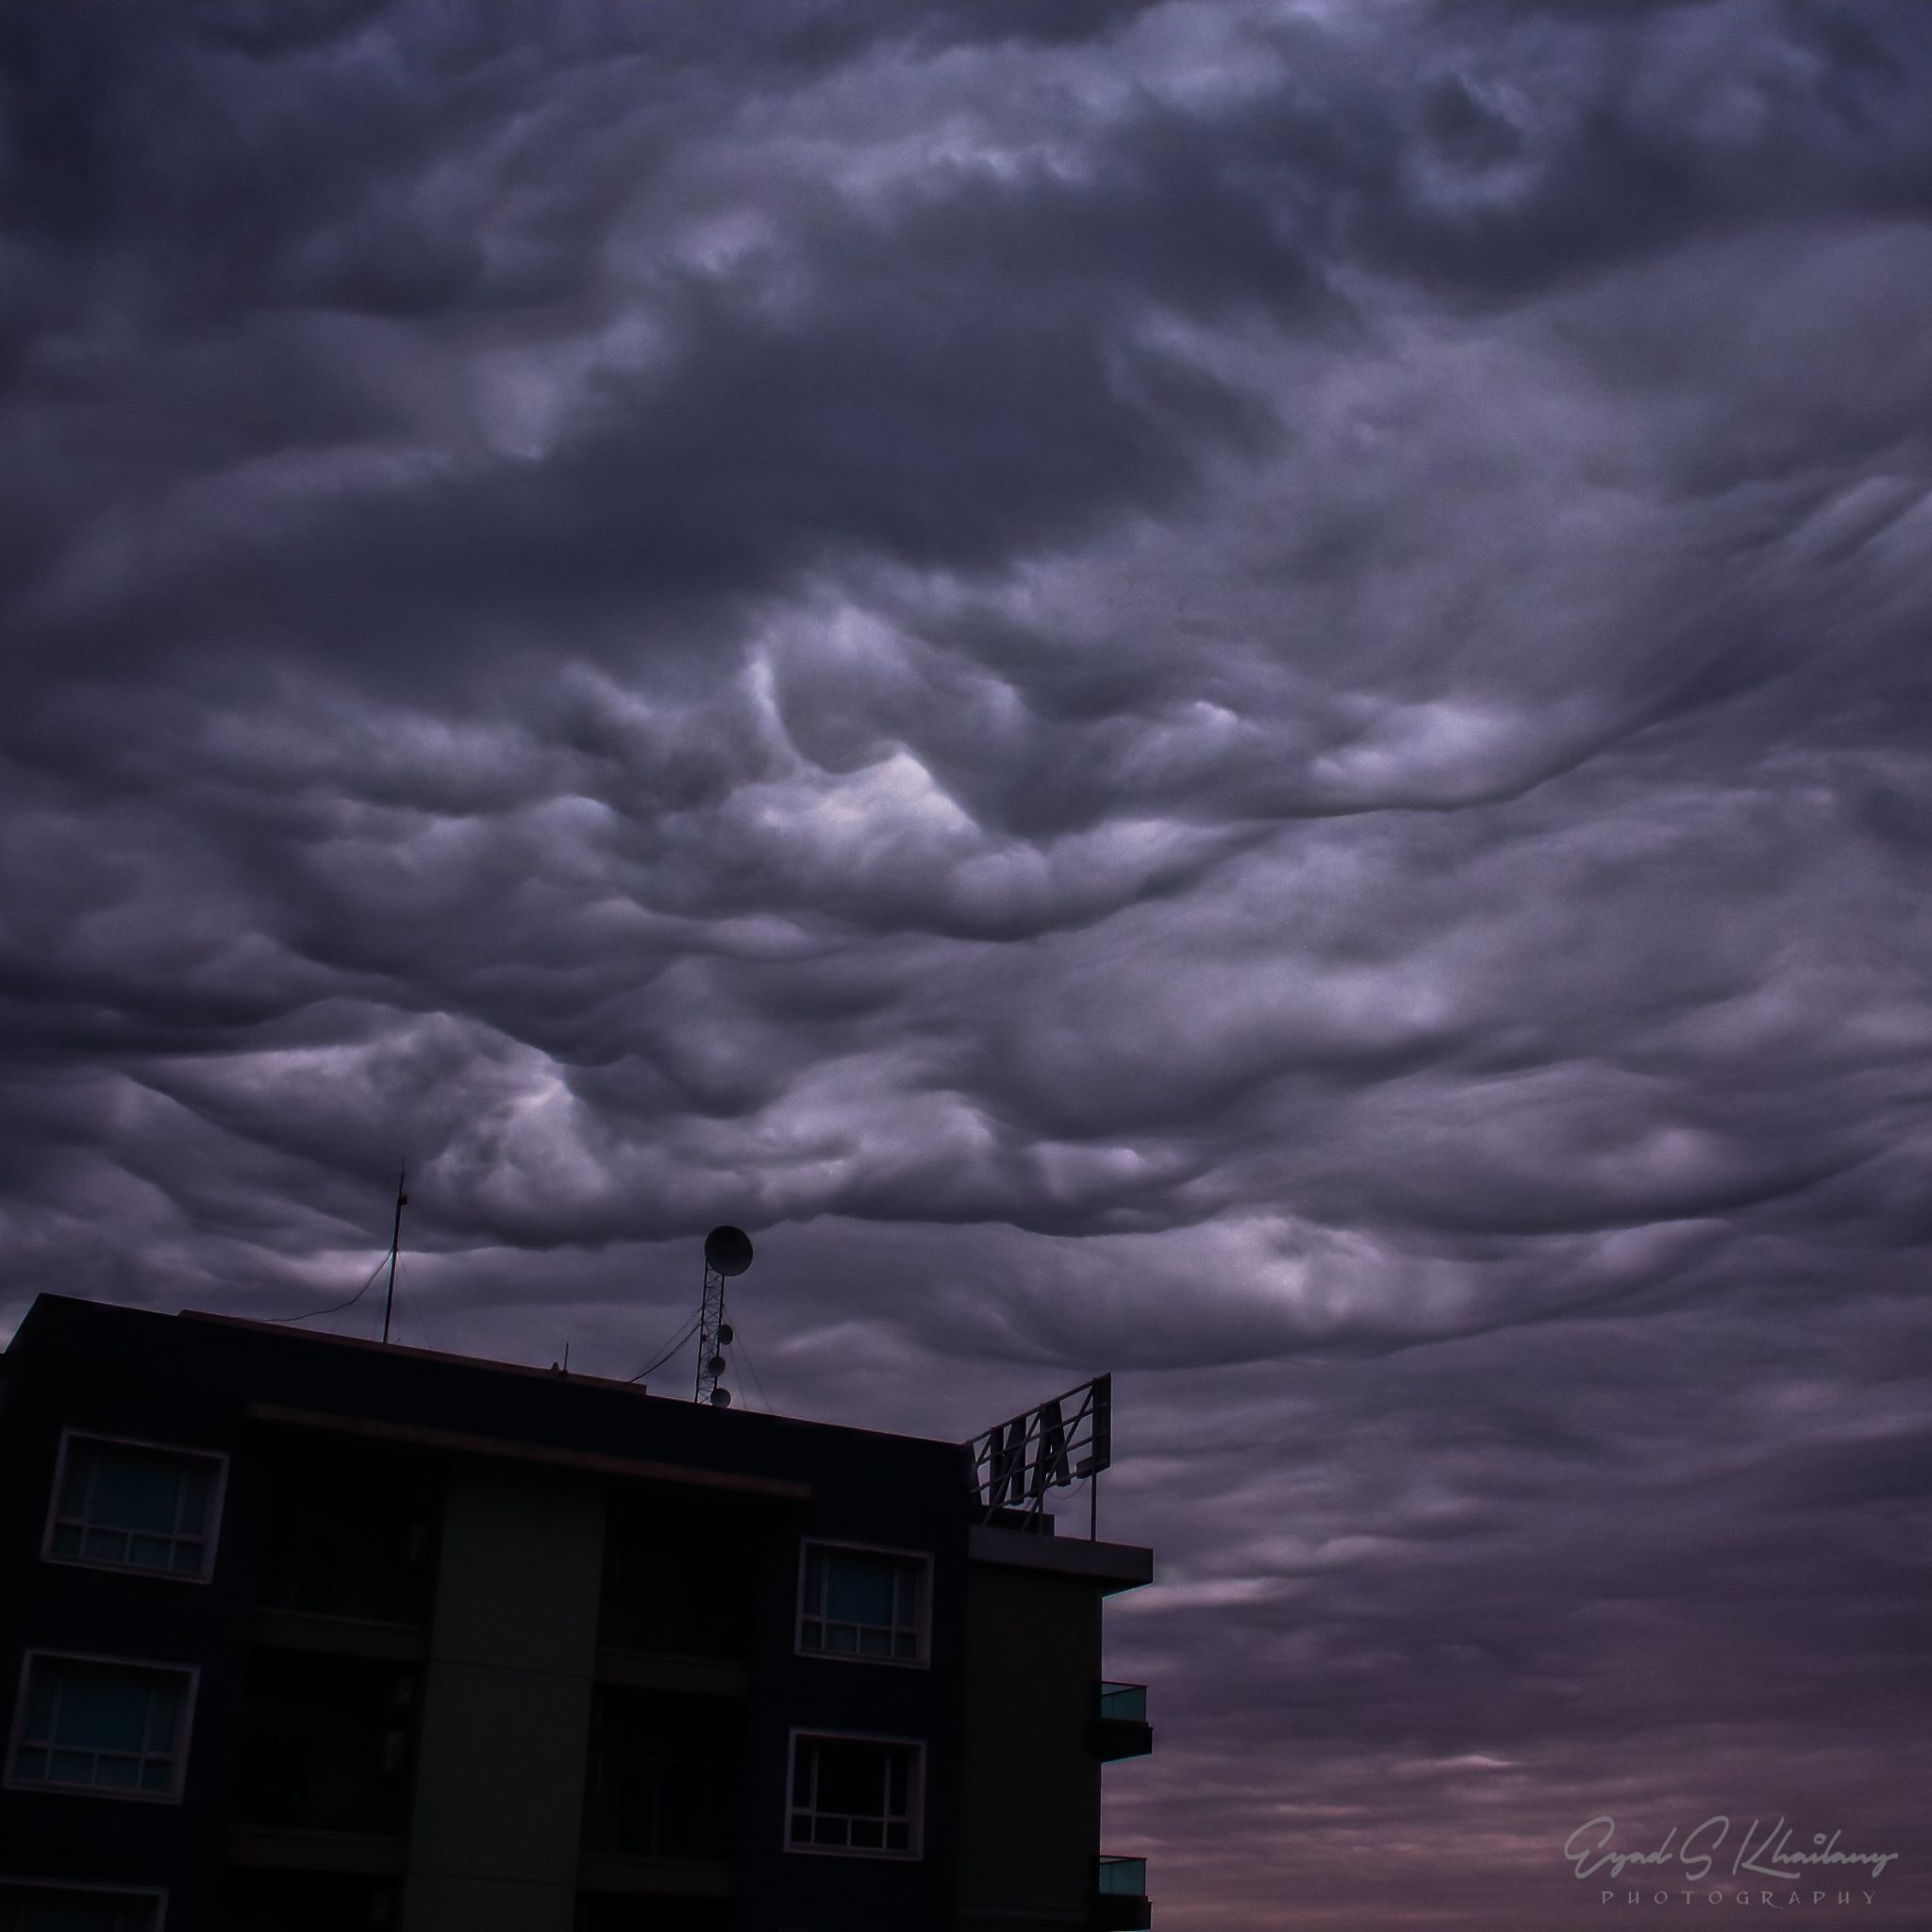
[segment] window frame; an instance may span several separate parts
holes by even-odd
[[[108,1899],[148,1903],[154,1907],[149,1932],[165,1932],[169,1899],[167,1889],[140,1885],[101,1884],[64,1878],[54,1878],[0,1872],[0,1892],[10,1887],[31,1891],[71,1891],[90,1900]]]
[[[924,1860],[927,1744],[924,1739],[893,1735],[840,1731],[807,1724],[792,1726],[788,1733],[785,1807],[781,1821],[782,1849],[789,1854],[913,1863]],[[908,1783],[908,1850],[899,1851],[887,1848],[793,1843],[791,1829],[794,1812],[801,1808],[795,1801],[799,1741],[803,1739],[820,1741],[868,1743],[907,1748],[912,1753]]]
[[[86,1428],[70,1426],[62,1428],[40,1555],[42,1561],[119,1574],[158,1578],[192,1584],[210,1584],[215,1565],[230,1458],[225,1451],[103,1433]],[[53,1547],[69,1465],[71,1444],[75,1441],[146,1451],[215,1463],[215,1472],[209,1493],[200,1570],[192,1572],[57,1552]]]
[[[169,1660],[61,1651],[29,1646],[23,1655],[13,1719],[9,1731],[4,1763],[0,1763],[0,1790],[60,1796],[91,1797],[152,1804],[179,1804],[183,1801],[200,1674],[198,1665]],[[178,1724],[178,1747],[173,1755],[173,1777],[167,1792],[17,1776],[14,1767],[27,1724],[33,1668],[37,1658],[176,1675],[188,1680]]]
[[[930,1552],[808,1536],[801,1539],[797,1572],[796,1603],[793,1625],[794,1656],[802,1658],[902,1669],[931,1669],[934,1559]],[[874,1656],[805,1646],[803,1629],[808,1614],[806,1597],[810,1554],[815,1550],[890,1557],[913,1562],[919,1566],[915,1624],[917,1651],[913,1657]],[[820,1616],[820,1623],[832,1621]]]

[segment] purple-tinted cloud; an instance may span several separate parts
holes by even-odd
[[[0,18],[0,1154],[7,1323],[42,1289],[284,1316],[346,1297],[374,1265],[398,1160],[411,1172],[404,1339],[630,1374],[678,1332],[707,1226],[742,1221],[761,1251],[739,1294],[744,1400],[958,1437],[1101,1366],[1122,1374],[1104,1526],[1158,1547],[1161,1581],[1111,1608],[1109,1669],[1156,1681],[1159,1754],[1108,1774],[1116,1848],[1149,1853],[1162,1925],[1541,1931],[1600,1908],[1560,1849],[1597,1812],[1629,1840],[1762,1812],[1903,1854],[1861,1924],[1920,1924],[1927,1892],[1904,1792],[1923,1784],[1926,1122],[1932,423],[1932,46],[1916,0],[1291,4],[799,6],[448,8],[394,0],[145,7],[80,0]]]

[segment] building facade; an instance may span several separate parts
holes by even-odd
[[[1100,1679],[1102,1599],[1151,1577],[1150,1551],[1055,1534],[1050,1516],[982,1505],[959,1445],[668,1401],[625,1385],[187,1313],[179,1317],[42,1295],[0,1360],[0,1932],[1041,1932],[1148,1925],[1143,1866],[1099,1854],[1101,1765],[1150,1748],[1142,1690]]]

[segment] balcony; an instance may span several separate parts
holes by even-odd
[[[1145,1932],[1151,1925],[1151,1904],[1146,1891],[1147,1861],[1143,1858],[1102,1855],[1098,1861],[1095,1892],[1090,1906],[1089,1924],[1094,1932]]]
[[[636,1658],[651,1657],[731,1666],[728,1670],[685,1672],[683,1681],[663,1687],[741,1695],[744,1660],[751,1655],[756,1530],[749,1515],[711,1499],[698,1503],[646,1489],[614,1498],[607,1532],[598,1641],[601,1652]]]
[[[288,1865],[314,1858],[313,1868],[383,1876],[396,1869],[408,1814],[418,1673],[373,1659],[258,1649],[252,1657],[239,1721],[236,1792],[230,1821],[250,1848],[238,1862]]]
[[[426,1631],[433,1594],[441,1477],[431,1464],[407,1455],[294,1437],[276,1443],[264,1529],[258,1602],[264,1615],[263,1641],[277,1646],[396,1659],[422,1655],[421,1638],[412,1643],[408,1633]]]
[[[743,1707],[715,1700],[599,1685],[594,1694],[582,1833],[585,1889],[603,1891],[658,1890],[691,1896],[724,1895],[728,1890],[743,1774]]]
[[[1105,1682],[1099,1685],[1090,1729],[1091,1750],[1105,1762],[1146,1755],[1153,1749],[1153,1732],[1146,1714],[1146,1687],[1140,1685]]]

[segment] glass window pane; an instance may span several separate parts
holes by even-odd
[[[827,1740],[818,1745],[817,1807],[821,1810],[858,1815],[880,1815],[884,1791],[886,1746],[867,1742]]]
[[[189,1574],[200,1573],[199,1550],[184,1562],[176,1540],[181,1535],[203,1538],[217,1468],[211,1458],[191,1453],[103,1442],[70,1438],[57,1528],[49,1543],[50,1553],[97,1562]]]
[[[199,1574],[203,1569],[204,1544],[197,1539],[184,1539],[175,1545],[172,1567],[177,1571],[192,1574]]]
[[[915,1557],[855,1550],[807,1549],[805,1604],[800,1624],[799,1648],[849,1657],[918,1662],[923,1652],[918,1633],[924,1591],[922,1561]]]
[[[83,1666],[62,1666],[57,1740],[61,1744],[95,1750],[117,1750],[138,1754],[144,1744],[148,1714],[149,1683],[126,1674]]]
[[[170,1791],[173,1780],[172,1757],[186,1697],[186,1679],[178,1673],[37,1657],[31,1666],[23,1749],[16,1754],[13,1770],[17,1776],[118,1791],[143,1789]]]
[[[0,1893],[0,1925],[12,1932],[141,1932],[154,1924],[151,1906],[95,1895],[44,1891],[28,1894],[19,1908],[18,1917],[9,1916],[10,1900]]]
[[[180,1533],[199,1536],[206,1526],[208,1500],[212,1486],[213,1469],[209,1464],[198,1461],[183,1465],[180,1485],[180,1502],[176,1527]]]
[[[169,1753],[174,1749],[176,1725],[184,1687],[176,1680],[156,1680],[151,1687],[145,1748],[152,1752]]]
[[[46,1740],[52,1738],[57,1699],[57,1677],[55,1672],[43,1662],[36,1662],[33,1667],[27,1700],[26,1735],[36,1740]]]
[[[59,1515],[79,1519],[85,1516],[87,1492],[92,1463],[90,1444],[70,1439],[60,1497]]]
[[[89,1512],[93,1521],[125,1528],[173,1527],[173,1513],[171,1506],[165,1521],[158,1525],[149,1520],[151,1512],[142,1466],[125,1451],[107,1445],[96,1445],[94,1452],[96,1465]]]
[[[808,1823],[812,1845],[859,1853],[911,1852],[909,1800],[915,1747],[875,1740],[817,1737],[796,1740],[791,1840],[801,1842],[801,1826]]]
[[[171,1535],[175,1525],[184,1466],[177,1458],[166,1458],[140,1452],[129,1452],[134,1464],[132,1488],[133,1512],[127,1524],[128,1528],[162,1535]]]
[[[894,1564],[889,1559],[841,1552],[833,1554],[827,1584],[826,1614],[834,1619],[867,1624],[890,1624],[892,1620]]]

